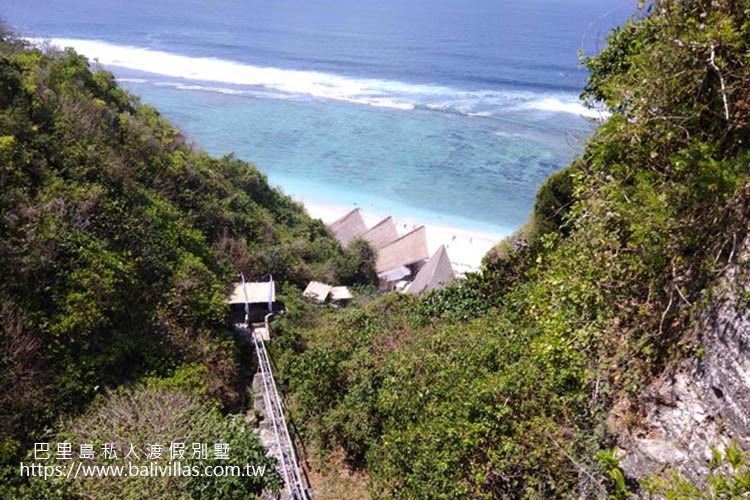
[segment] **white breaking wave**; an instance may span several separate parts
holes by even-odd
[[[390,80],[354,78],[320,72],[291,70],[256,66],[217,58],[185,56],[151,49],[107,43],[103,41],[62,38],[43,39],[29,38],[30,43],[40,44],[47,41],[59,47],[70,47],[105,66],[121,67],[142,72],[194,81],[246,86],[248,88],[226,88],[221,86],[166,82],[160,84],[184,90],[198,90],[237,95],[248,95],[272,98],[288,98],[294,94],[394,109],[411,110],[417,107],[454,112],[471,116],[487,117],[504,110],[529,109],[553,113],[567,113],[587,117],[602,117],[601,112],[587,108],[574,96],[561,96],[521,91],[467,91],[440,86],[413,84]],[[143,78],[124,78],[119,81],[137,83],[147,83]]]
[[[579,101],[565,101],[555,98],[545,98],[528,103],[524,107],[528,109],[533,109],[541,111],[570,113],[589,118],[598,118],[602,119],[609,116],[609,112],[603,109],[594,109],[586,107]]]
[[[233,95],[253,95],[250,91],[220,87],[199,85],[195,84],[188,84],[176,82],[155,82],[154,85],[175,88],[179,90],[193,90],[211,92]],[[146,79],[143,81],[134,83],[146,83]],[[127,81],[127,79],[118,79],[121,81]]]
[[[199,81],[263,87],[293,94],[303,94],[317,97],[406,109],[412,109],[414,104],[407,99],[399,99],[398,95],[441,95],[451,90],[438,87],[405,84],[401,82],[371,79],[355,79],[342,76],[310,71],[285,70],[271,67],[261,67],[215,58],[191,57],[138,47],[117,45],[98,41],[58,38],[51,38],[50,43],[62,47],[72,47],[80,53],[106,66],[121,67],[161,75]],[[33,43],[42,43],[43,39],[28,39]]]

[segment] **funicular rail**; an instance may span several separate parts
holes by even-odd
[[[249,325],[252,330],[251,334],[258,361],[258,371],[262,381],[266,418],[270,420],[271,426],[279,452],[279,460],[278,469],[284,481],[286,490],[291,500],[313,500],[310,492],[303,482],[293,442],[286,423],[286,419],[281,398],[278,392],[264,338],[269,338],[270,330],[268,320],[272,313],[265,315],[264,323]],[[249,305],[246,292],[245,293],[245,302],[246,322],[249,316]],[[242,276],[243,287],[244,291],[244,276]]]

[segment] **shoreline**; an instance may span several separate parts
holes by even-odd
[[[480,271],[482,258],[491,248],[503,239],[506,235],[485,233],[432,223],[425,223],[413,219],[393,215],[399,237],[422,225],[427,229],[427,242],[430,255],[434,254],[441,245],[445,246],[452,265],[457,274]],[[308,201],[295,198],[302,203],[310,216],[321,220],[328,225],[355,208],[360,208],[367,227],[371,227],[390,214],[379,214],[358,206],[347,207]]]

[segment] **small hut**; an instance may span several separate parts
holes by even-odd
[[[265,282],[246,282],[243,289],[242,283],[235,283],[232,292],[226,301],[231,306],[231,315],[233,323],[237,324],[251,322],[259,322],[263,320],[266,314],[270,312],[276,312],[282,308],[276,301],[275,286],[274,280]],[[248,307],[249,318],[246,318],[245,304],[247,300]]]
[[[353,296],[349,289],[345,286],[338,286],[336,287],[332,287],[330,294],[330,298],[333,305],[340,306],[344,306],[352,300]]]
[[[354,297],[346,286],[332,286],[316,281],[311,281],[308,285],[303,293],[304,297],[319,304],[323,304],[330,298],[331,304],[340,306],[345,305]]]
[[[311,281],[307,286],[303,293],[304,297],[320,304],[324,303],[327,299],[333,287],[324,283],[319,282],[315,281]]]

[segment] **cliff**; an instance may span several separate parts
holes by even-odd
[[[710,464],[714,457],[714,450],[725,451],[734,440],[744,449],[750,449],[750,310],[748,302],[750,290],[750,238],[733,248],[733,258],[728,264],[714,289],[709,305],[697,315],[694,333],[701,347],[699,355],[678,362],[643,390],[637,410],[639,414],[638,423],[632,428],[624,428],[619,425],[625,415],[636,410],[636,406],[625,399],[616,405],[608,419],[610,430],[619,436],[618,444],[623,455],[622,468],[628,479],[643,480],[664,469],[674,469],[694,483],[704,483],[711,469]]]

